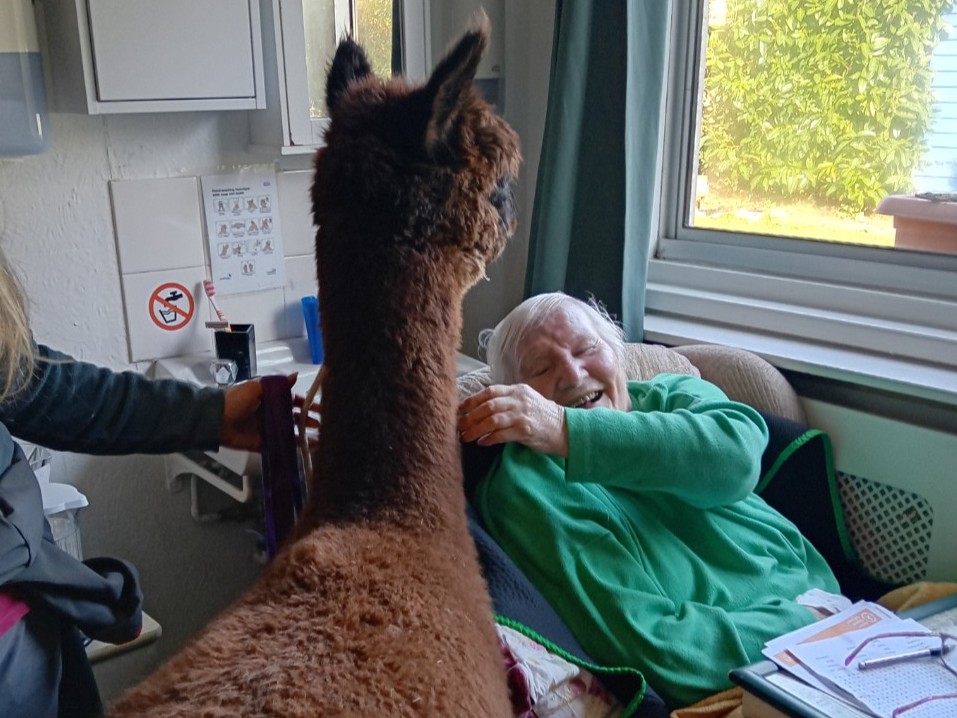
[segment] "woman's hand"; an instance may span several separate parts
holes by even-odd
[[[232,385],[226,391],[220,435],[220,446],[258,452],[262,447],[261,425],[259,412],[262,402],[263,392],[261,383],[257,378]],[[298,377],[297,373],[292,373],[288,378],[290,389],[294,386]]]
[[[473,441],[482,446],[486,446],[514,441],[540,452],[566,457],[568,453],[568,443],[564,408],[556,403],[546,399],[526,384],[493,385],[465,399],[459,406],[458,432],[462,441]]]

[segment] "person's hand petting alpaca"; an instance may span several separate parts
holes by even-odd
[[[465,399],[459,406],[458,432],[462,441],[475,441],[480,447],[509,442],[519,442],[539,452],[568,457],[568,441],[564,407],[546,398],[526,384],[492,385]]]

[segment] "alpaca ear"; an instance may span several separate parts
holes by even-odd
[[[473,17],[472,27],[446,55],[437,65],[424,89],[424,95],[431,106],[425,133],[425,148],[430,156],[434,156],[436,148],[443,144],[448,136],[462,94],[469,86],[474,78],[479,63],[487,47],[490,27],[488,16],[481,10]]]
[[[339,42],[327,79],[326,90],[326,105],[330,114],[334,111],[343,92],[351,82],[371,74],[371,66],[362,48],[349,37]]]

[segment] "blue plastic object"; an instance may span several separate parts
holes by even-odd
[[[324,353],[322,341],[322,335],[319,323],[319,314],[318,301],[315,296],[304,296],[301,300],[309,345],[313,364],[322,364],[324,357]]]

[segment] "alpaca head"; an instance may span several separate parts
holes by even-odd
[[[324,265],[335,266],[337,275],[347,266],[380,273],[377,279],[386,284],[394,281],[389,273],[405,271],[413,263],[429,268],[430,275],[456,282],[454,289],[462,292],[484,274],[486,264],[500,254],[516,224],[510,184],[517,175],[520,159],[517,135],[475,91],[471,83],[488,41],[488,19],[480,13],[474,25],[446,54],[425,84],[414,87],[400,78],[382,79],[373,76],[364,51],[350,39],[340,42],[327,79],[327,105],[331,121],[325,136],[326,146],[317,153],[313,198],[314,221],[318,228],[316,244],[320,286],[324,285]]]

